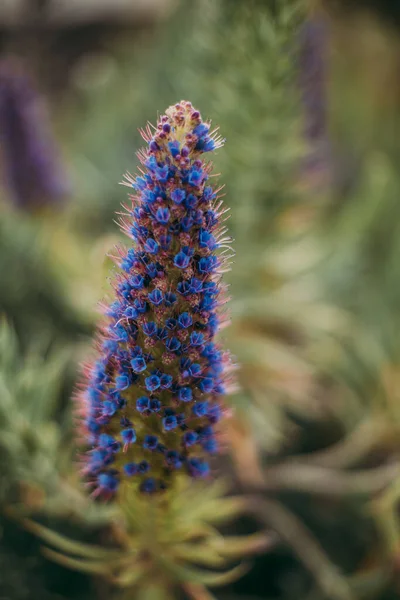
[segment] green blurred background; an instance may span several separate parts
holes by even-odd
[[[243,579],[215,593],[222,600],[392,599],[400,596],[400,528],[398,506],[400,495],[400,265],[400,11],[395,2],[276,0],[3,0],[0,4],[0,317],[0,600],[119,599],[118,592],[86,576],[67,571],[42,557],[39,542],[9,517],[10,505],[40,515],[42,521],[86,541],[102,541],[107,534],[107,512],[84,501],[76,468],[72,390],[78,378],[78,365],[90,349],[91,335],[98,318],[96,304],[107,292],[112,265],[106,255],[121,238],[113,216],[127,196],[118,183],[125,171],[135,171],[141,141],[137,130],[178,100],[187,98],[218,126],[227,141],[214,160],[232,210],[229,225],[237,253],[229,279],[232,298],[232,325],[222,336],[239,361],[240,392],[229,400],[236,411],[225,431],[232,451],[216,465],[222,475],[229,475],[234,493],[247,493],[255,487],[278,503],[284,513],[269,515],[269,526],[277,532],[276,542]],[[310,566],[309,534],[317,545],[319,561]],[[237,531],[253,531],[256,524],[250,519],[236,524]]]

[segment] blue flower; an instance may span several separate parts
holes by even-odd
[[[129,477],[137,474],[138,472],[138,465],[132,462],[124,465],[124,471]]]
[[[157,288],[152,291],[152,292],[148,294],[148,298],[151,303],[157,306],[161,304],[164,298],[162,292]]]
[[[185,200],[185,204],[186,208],[191,209],[195,208],[197,206],[198,202],[198,198],[193,194],[188,194]]]
[[[141,177],[137,177],[133,185],[134,188],[140,191],[145,189],[147,184],[145,178]]]
[[[152,238],[148,238],[145,243],[144,246],[145,251],[151,254],[157,254],[159,250],[159,244]]]
[[[177,141],[173,141],[168,143],[168,146],[172,156],[175,158],[180,152],[180,143]]]
[[[170,212],[168,208],[166,207],[159,207],[156,212],[155,216],[157,221],[161,224],[167,224],[170,218]]]
[[[183,232],[187,232],[190,231],[194,224],[194,221],[192,217],[188,216],[186,217],[184,217],[181,222],[181,228]]]
[[[129,280],[130,285],[135,289],[140,289],[143,287],[144,283],[144,278],[140,275],[133,275]]]
[[[167,389],[171,387],[173,379],[171,375],[167,374],[162,374],[160,378],[160,387],[163,389]]]
[[[211,437],[205,438],[207,439],[202,440],[201,445],[204,450],[208,453],[210,454],[214,454],[218,452],[218,444],[215,438]]]
[[[111,401],[105,400],[102,406],[102,414],[109,417],[113,416],[116,412],[118,408],[118,406],[116,402],[115,401]]]
[[[165,324],[166,328],[170,330],[174,330],[176,328],[177,324],[177,320],[173,318],[170,318],[166,320]]]
[[[165,431],[170,431],[176,428],[178,425],[176,416],[172,415],[163,418],[162,422]]]
[[[181,343],[180,342],[176,337],[172,337],[166,341],[166,347],[172,352],[176,352],[181,347]]]
[[[182,387],[179,391],[178,395],[180,400],[184,402],[190,402],[193,398],[192,389],[189,387]]]
[[[158,339],[162,340],[166,340],[168,337],[169,333],[167,328],[158,328],[157,335]]]
[[[156,159],[154,155],[151,155],[147,160],[145,164],[148,169],[152,171],[155,171],[158,165]]]
[[[174,450],[172,450],[167,452],[165,458],[167,465],[175,469],[177,469],[181,468],[183,464],[182,459],[182,458],[178,452]]]
[[[204,336],[203,334],[199,332],[193,331],[190,336],[190,345],[193,346],[201,346],[204,342]]]
[[[207,414],[208,408],[208,402],[198,402],[193,405],[192,410],[193,414],[197,417],[201,417]]]
[[[165,295],[165,303],[167,307],[171,306],[176,303],[177,299],[177,295],[171,292],[167,292]]]
[[[208,393],[212,392],[214,386],[214,382],[212,378],[205,378],[200,382],[199,387],[203,393]]]
[[[114,493],[117,489],[119,485],[119,482],[115,475],[105,472],[104,473],[100,473],[97,479],[99,488],[102,491],[106,493]]]
[[[129,335],[122,325],[118,324],[119,325],[114,326],[113,332],[116,337],[117,340],[125,342],[129,340]]]
[[[135,442],[136,440],[136,433],[134,429],[133,428],[129,428],[121,431],[121,435],[123,443],[126,444],[131,444]]]
[[[191,291],[190,284],[186,281],[182,281],[178,283],[177,287],[177,291],[184,296],[189,294]]]
[[[205,137],[200,138],[197,143],[195,147],[197,151],[207,152],[212,151],[216,149],[216,145],[214,141],[211,137],[207,136],[203,136]]]
[[[202,291],[203,287],[203,282],[200,280],[194,277],[190,279],[190,293],[199,293]]]
[[[144,189],[142,192],[142,196],[145,203],[151,204],[155,202],[157,197],[155,193],[148,189]]]
[[[136,402],[136,408],[141,414],[150,408],[150,401],[148,397],[143,396],[143,397],[138,398]]]
[[[155,170],[155,175],[157,179],[158,180],[163,183],[167,181],[169,173],[169,170],[168,165],[163,165],[165,166],[159,167]]]
[[[129,273],[133,267],[133,265],[136,259],[135,251],[133,249],[129,249],[126,256],[122,259],[121,263],[121,267],[125,272]]]
[[[190,257],[185,253],[181,251],[174,257],[174,265],[179,268],[183,269],[187,268],[190,263]]]
[[[133,307],[132,306],[128,306],[124,311],[124,316],[128,319],[135,319],[137,318],[139,314],[137,310]],[[126,332],[127,334],[128,336],[128,332]]]
[[[171,235],[167,234],[168,235],[161,235],[159,238],[160,244],[162,248],[162,249],[167,250],[169,249],[172,239]]]
[[[143,446],[146,449],[150,450],[154,450],[156,449],[158,444],[158,440],[157,436],[153,435],[146,435],[144,439]]]
[[[209,473],[210,469],[208,463],[196,457],[194,457],[189,459],[188,463],[188,467],[189,471],[193,477],[206,477]]]
[[[190,375],[194,377],[200,375],[202,371],[202,368],[200,364],[196,363],[195,363],[190,366],[189,371]]]
[[[148,322],[143,324],[142,330],[145,335],[150,336],[150,337],[156,335],[157,331],[157,326],[155,322],[154,321],[150,321]]]
[[[155,263],[151,263],[147,265],[146,266],[146,272],[148,276],[152,279],[154,279],[156,276],[157,278],[158,272],[157,267]]]
[[[131,364],[132,368],[135,373],[141,373],[146,370],[147,366],[145,361],[144,358],[139,356],[140,357],[135,358],[131,360]]]
[[[215,405],[210,406],[207,412],[207,415],[210,423],[216,423],[221,419],[222,413],[221,409],[219,405],[215,404]]]
[[[199,137],[201,137],[207,133],[208,133],[209,129],[209,127],[207,124],[203,123],[201,123],[193,130],[193,134]]]
[[[184,445],[189,447],[193,445],[197,442],[198,438],[198,436],[196,432],[192,431],[188,431],[184,433],[183,439]]]
[[[204,215],[207,227],[212,228],[218,223],[218,219],[216,214],[215,211],[211,210],[207,210]]]
[[[157,399],[152,399],[150,403],[150,411],[156,413],[160,411],[161,407],[161,402]]]
[[[150,464],[145,459],[138,464],[138,472],[142,474],[143,474],[147,473],[150,469]]]
[[[150,391],[154,391],[160,387],[160,379],[159,377],[155,375],[151,375],[145,379],[145,385],[147,390]]]
[[[139,298],[138,298],[133,301],[133,305],[136,310],[140,313],[145,313],[147,310],[147,306],[145,301]]]
[[[189,175],[188,181],[192,186],[197,187],[201,182],[204,175],[203,171],[199,169],[192,168]]]
[[[215,239],[213,235],[206,230],[201,229],[199,233],[199,246],[202,248],[207,248],[210,250],[214,250],[217,246],[216,240]]]
[[[217,257],[213,256],[208,256],[210,257],[204,257],[199,260],[198,264],[198,268],[199,272],[205,274],[213,272],[217,268],[218,264],[218,260]]]
[[[116,377],[115,384],[116,389],[121,391],[127,389],[130,385],[130,381],[128,377],[124,375],[120,375]]]
[[[185,191],[179,188],[176,188],[171,194],[171,198],[175,204],[181,204],[184,200],[186,196],[186,195]]]
[[[183,312],[178,318],[178,322],[181,327],[185,329],[191,326],[193,322],[193,318],[192,317],[188,312]]]
[[[110,435],[106,434],[101,434],[99,437],[98,443],[100,448],[109,448],[113,449],[117,443],[115,439]]]
[[[144,493],[149,493],[149,494],[153,493],[157,490],[157,486],[156,481],[152,478],[146,478],[140,485],[140,491]]]

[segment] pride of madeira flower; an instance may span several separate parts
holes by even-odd
[[[79,395],[83,409],[85,434],[89,449],[85,457],[84,473],[95,495],[107,499],[117,496],[125,484],[134,485],[144,494],[158,494],[170,487],[181,473],[193,478],[207,478],[210,472],[209,457],[219,450],[218,423],[225,413],[222,399],[231,384],[232,365],[229,354],[215,341],[216,332],[228,322],[223,308],[227,300],[226,289],[221,280],[231,254],[230,240],[223,225],[226,211],[219,196],[220,189],[211,184],[212,163],[203,160],[203,155],[220,147],[224,142],[188,101],[182,101],[167,110],[154,129],[148,126],[141,134],[148,145],[137,153],[142,166],[139,176],[127,175],[124,184],[135,189],[120,221],[122,231],[133,240],[133,248],[119,249],[115,261],[120,269],[113,282],[115,300],[103,308],[108,319],[97,337],[98,357],[86,370],[86,381]]]
[[[85,440],[89,448],[84,456],[84,474],[96,497],[116,500],[107,507],[114,515],[110,523],[114,547],[97,546],[72,540],[28,519],[24,519],[25,526],[57,550],[45,548],[46,555],[67,567],[102,577],[124,591],[122,598],[137,598],[157,586],[160,598],[171,598],[170,593],[178,589],[190,597],[211,597],[205,587],[226,584],[240,576],[247,567],[243,564],[232,565],[250,554],[264,552],[270,541],[263,532],[244,537],[222,536],[217,527],[248,510],[245,498],[224,496],[224,487],[219,480],[208,483],[210,455],[218,451],[221,432],[219,421],[224,415],[223,396],[232,384],[230,355],[215,342],[216,332],[228,321],[223,308],[227,299],[221,279],[232,252],[223,222],[226,211],[219,197],[220,189],[210,185],[212,163],[202,161],[202,155],[221,146],[223,142],[189,102],[180,102],[166,111],[153,131],[148,127],[142,134],[148,146],[137,154],[144,168],[136,179],[128,175],[125,183],[135,190],[121,220],[122,229],[135,243],[127,251],[119,248],[115,259],[120,271],[113,283],[116,299],[104,308],[107,319],[99,334],[97,359],[86,368],[86,380],[79,394]]]

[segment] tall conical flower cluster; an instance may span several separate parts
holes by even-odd
[[[177,474],[184,473],[194,478],[207,477],[210,470],[208,457],[218,450],[217,424],[225,412],[221,400],[228,388],[232,366],[229,355],[214,340],[217,330],[228,322],[222,308],[227,299],[220,275],[227,270],[230,248],[223,221],[226,212],[218,195],[220,191],[209,184],[212,165],[201,156],[222,146],[223,141],[190,103],[183,101],[165,111],[155,128],[148,127],[141,133],[148,146],[137,153],[142,165],[141,174],[135,178],[127,174],[125,184],[135,189],[120,223],[123,232],[133,240],[133,248],[119,249],[116,261],[121,270],[113,282],[116,298],[105,310],[107,321],[99,335],[97,360],[86,369],[87,382],[81,394],[86,438],[90,448],[86,455],[84,471],[96,494],[106,498],[113,497],[124,481],[136,482],[143,493],[154,493],[166,489]]]

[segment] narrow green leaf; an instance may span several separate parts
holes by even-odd
[[[222,586],[232,582],[239,578],[248,571],[249,567],[248,565],[243,563],[228,571],[220,572],[212,571],[208,571],[191,567],[180,565],[164,557],[158,557],[168,571],[180,580],[212,586]]]
[[[68,538],[41,525],[34,522],[29,519],[23,519],[22,523],[27,530],[33,533],[51,545],[52,545],[64,552],[85,558],[102,559],[114,559],[123,558],[125,553],[121,552],[120,550],[103,548],[100,546],[93,545],[75,541]]]
[[[244,500],[239,497],[235,498],[224,498],[208,505],[202,505],[201,517],[209,523],[221,525],[222,524],[228,522],[244,513],[246,506]]]
[[[100,575],[104,577],[110,577],[112,573],[110,566],[111,565],[104,561],[95,561],[80,559],[75,559],[64,555],[48,548],[43,548],[43,553],[46,557],[59,564],[70,569],[86,573]]]
[[[226,560],[216,552],[212,546],[208,545],[199,545],[181,544],[179,545],[175,545],[171,548],[171,552],[176,558],[190,562],[199,565],[214,567],[221,567],[226,566]]]
[[[188,541],[195,539],[202,539],[207,538],[209,542],[209,540],[216,540],[220,541],[223,539],[223,535],[214,527],[210,525],[204,523],[200,524],[192,524],[191,522],[187,523],[185,519],[179,522],[179,529],[176,529],[176,534],[175,539],[180,540],[183,542]]]
[[[146,570],[143,564],[139,563],[133,563],[122,570],[118,575],[113,576],[112,580],[114,584],[120,587],[130,587],[136,585],[145,574]]]
[[[209,544],[218,551],[224,557],[238,558],[250,555],[264,553],[270,549],[274,542],[275,538],[269,534],[265,533],[254,533],[256,534],[245,536],[227,536],[212,540]]]

